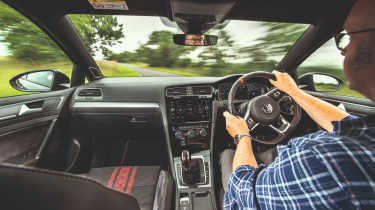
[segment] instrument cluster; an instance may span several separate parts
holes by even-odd
[[[255,83],[250,83],[240,86],[235,97],[235,100],[249,100],[257,96],[263,95],[263,94],[267,93],[270,89],[270,87],[263,83],[257,83],[253,82]],[[227,83],[222,83],[218,85],[218,99],[221,100],[227,100],[231,88],[233,84],[232,82],[225,82]]]

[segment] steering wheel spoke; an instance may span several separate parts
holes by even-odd
[[[260,123],[255,121],[255,120],[251,118],[250,113],[250,103],[248,103],[247,106],[247,110],[245,114],[244,118],[247,123],[249,130],[250,131],[254,130]]]
[[[271,89],[268,93],[264,94],[270,97],[276,101],[277,102],[279,102],[282,97],[283,97],[283,93],[278,89],[276,88],[272,88],[274,89]]]
[[[291,126],[291,124],[281,115],[280,115],[278,120],[275,123],[267,125],[278,133],[280,134],[284,134]]]
[[[252,118],[250,118],[246,120],[247,124],[248,124],[249,130],[250,131],[254,130],[260,123],[255,122]]]

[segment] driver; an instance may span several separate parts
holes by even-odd
[[[305,110],[316,123],[326,130],[292,139],[287,145],[277,147],[278,155],[272,164],[266,165],[258,164],[254,156],[248,126],[244,119],[225,112],[226,128],[229,134],[233,137],[240,134],[245,134],[239,139],[235,153],[225,150],[221,155],[221,164],[223,175],[223,184],[228,183],[225,187],[224,203],[224,209],[363,209],[375,209],[375,116],[360,118],[352,116],[332,105],[314,97],[299,89],[294,81],[288,74],[275,71],[276,81],[269,80],[275,87],[288,94]],[[348,86],[375,102],[375,45],[375,0],[357,0],[345,22],[344,27],[351,39],[349,45],[342,49],[342,54],[345,58],[344,65],[344,73],[348,81]],[[232,169],[229,173],[224,170],[232,163]],[[228,182],[225,177],[230,177]]]

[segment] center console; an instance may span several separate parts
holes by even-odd
[[[202,209],[215,209],[211,179],[212,179],[210,148],[212,121],[212,109],[213,87],[209,86],[187,86],[183,87],[175,87],[167,88],[166,93],[167,110],[170,139],[171,141],[174,166],[177,179],[177,186],[176,209],[185,209],[189,210]]]

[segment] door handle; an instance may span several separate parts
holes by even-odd
[[[42,108],[30,108],[25,104],[24,103],[21,107],[20,111],[19,112],[19,116],[21,116],[27,114],[35,113],[43,111],[42,110]]]

